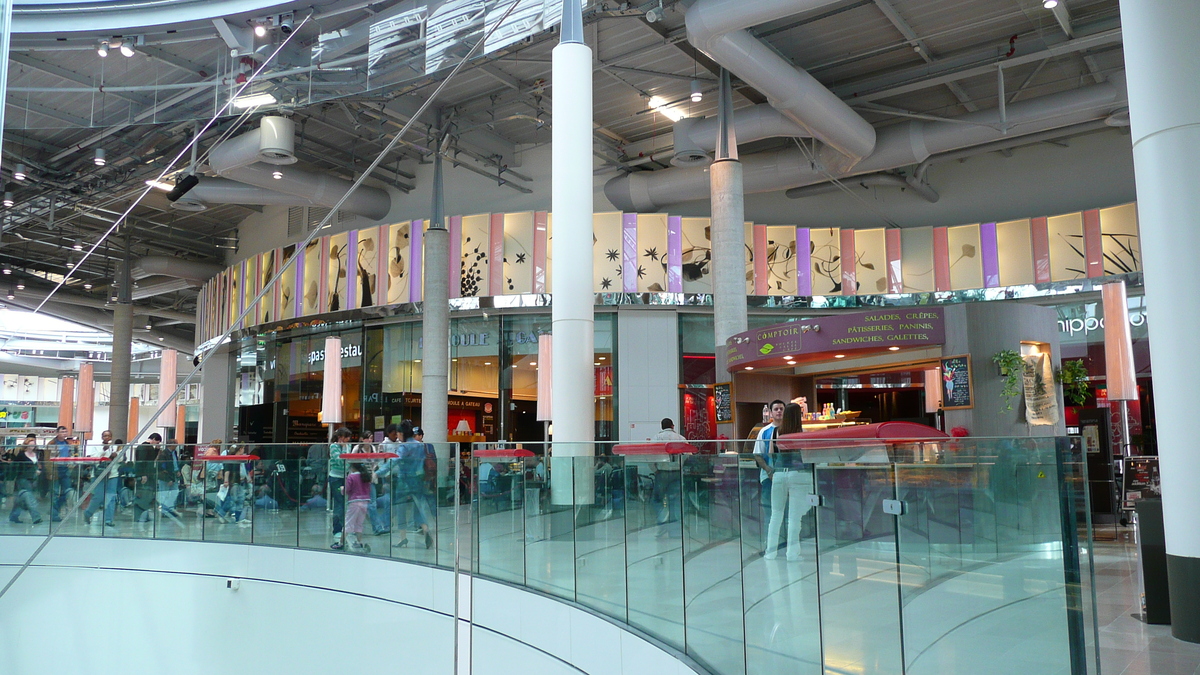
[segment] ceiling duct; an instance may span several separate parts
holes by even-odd
[[[765,95],[769,103],[783,115],[808,131],[810,135],[824,144],[817,157],[827,170],[845,172],[873,152],[876,139],[875,129],[836,95],[805,71],[792,65],[771,48],[749,33],[748,28],[833,4],[841,0],[699,0],[687,9],[685,19],[689,42],[716,62]]]
[[[734,116],[734,126],[735,136],[739,145],[763,139],[781,137],[806,137],[811,136],[807,130],[768,104],[761,104],[737,111]],[[684,118],[675,123],[673,129],[674,156],[671,163],[676,166],[692,166],[711,163],[712,159],[708,154],[716,148],[718,120],[716,116],[700,118]]]
[[[825,182],[833,178],[888,171],[920,163],[931,155],[953,151],[1104,118],[1126,106],[1124,71],[1110,74],[1107,82],[1031,99],[1007,105],[1004,126],[997,110],[980,111],[940,122],[915,120],[882,128],[873,153],[849,171],[837,173],[815,165],[806,150],[796,147],[741,156],[745,193],[769,192]],[[616,208],[626,211],[653,212],[677,203],[709,198],[709,176],[705,167],[689,167],[634,173],[610,179],[604,188],[606,196]]]
[[[136,280],[145,279],[152,276],[164,276],[201,283],[205,282],[220,273],[224,268],[220,265],[188,260],[165,256],[146,256],[135,261],[130,271],[131,276]]]
[[[290,119],[274,116],[263,117],[259,127],[219,145],[210,152],[209,165],[213,172],[227,180],[204,179],[176,204],[185,209],[196,209],[205,204],[227,203],[260,205],[271,204],[297,206],[302,205],[332,207],[349,191],[353,183],[322,173],[291,167],[284,169],[278,168],[296,162],[294,151],[294,123]],[[375,220],[384,219],[391,209],[391,196],[384,190],[360,185],[339,209]]]

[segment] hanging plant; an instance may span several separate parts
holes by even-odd
[[[1022,395],[1023,391],[1022,375],[1024,363],[1019,352],[1015,350],[1004,350],[995,354],[992,360],[999,368],[1000,374],[1004,379],[1004,387],[1001,394],[1006,404],[1001,411],[1009,411],[1013,410],[1012,399]]]
[[[1074,360],[1070,361],[1064,361],[1056,373],[1056,380],[1062,384],[1064,396],[1068,403],[1078,406],[1084,405],[1090,393],[1090,385],[1088,381],[1088,373],[1083,360]]]

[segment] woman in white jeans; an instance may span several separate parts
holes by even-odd
[[[779,537],[786,506],[788,521],[786,555],[787,561],[797,561],[800,557],[800,533],[802,520],[810,508],[807,496],[813,493],[812,474],[811,467],[803,463],[799,452],[780,453],[773,438],[770,445],[766,471],[773,484],[771,496],[771,515],[767,530],[764,560],[777,559]],[[802,409],[798,404],[788,403],[785,407],[779,429],[775,437],[802,431]]]

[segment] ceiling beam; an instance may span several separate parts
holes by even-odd
[[[722,67],[685,40],[675,40],[670,31],[662,22],[649,22],[643,17],[639,19],[642,25],[662,38],[664,42],[671,45],[695,61],[698,65],[719,79]],[[735,91],[751,102],[756,104],[767,103],[765,96],[752,87],[744,84],[735,88]]]
[[[207,78],[209,74],[205,68],[187,59],[156,46],[146,45],[138,47],[138,51],[153,59],[158,60],[188,74],[201,78]]]
[[[933,64],[937,59],[932,51],[894,7],[889,0],[874,0],[875,4],[890,22],[913,47],[914,51],[927,63]],[[968,112],[974,112],[978,110],[978,106],[973,103],[965,91],[955,82],[949,82],[945,84],[949,90]]]
[[[92,78],[82,74],[57,65],[40,60],[26,53],[14,52],[9,55],[9,60],[24,66],[59,78],[69,82],[89,87],[97,86]],[[122,92],[106,92],[113,97],[142,106],[151,103],[146,98]]]

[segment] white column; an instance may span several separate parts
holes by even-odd
[[[444,462],[450,460],[450,448],[446,445],[448,430],[449,300],[449,236],[444,217],[443,168],[441,154],[434,154],[433,199],[429,229],[424,233],[424,294],[422,316],[422,398],[421,425],[425,432],[425,441],[436,444],[435,450],[439,459]],[[440,113],[437,119],[440,127],[441,119]]]
[[[747,330],[745,237],[744,232],[744,196],[742,166],[739,160],[733,123],[732,91],[728,72],[722,69],[718,105],[718,136],[714,162],[710,167],[710,186],[714,305],[714,324],[716,355],[716,382],[728,381],[730,377],[727,368],[725,341],[730,337]]]
[[[1145,286],[1152,319],[1148,323],[1154,379],[1156,418],[1174,637],[1200,643],[1200,458],[1194,430],[1195,383],[1200,380],[1200,335],[1197,331],[1200,297],[1195,280],[1200,256],[1200,151],[1200,65],[1200,3],[1190,0],[1121,0],[1121,10]]]
[[[593,271],[592,50],[584,43],[580,5],[577,0],[564,0],[561,40],[552,53],[553,118],[552,139],[552,209],[554,217],[552,299],[553,362],[552,377],[553,440],[552,471],[559,478],[572,475],[570,456],[592,456],[594,435],[594,308]],[[591,502],[591,471],[580,472],[573,503]],[[572,503],[570,486],[552,479],[552,497],[556,503]]]

